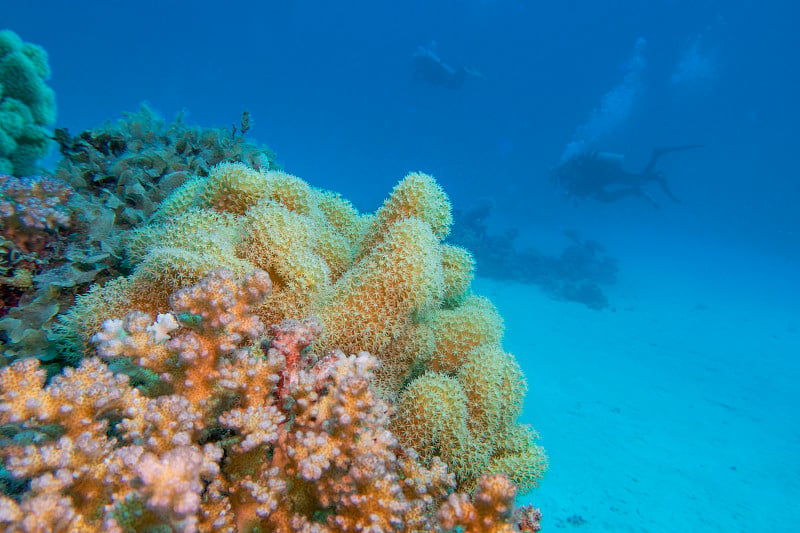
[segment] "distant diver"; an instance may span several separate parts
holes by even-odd
[[[556,167],[553,176],[554,181],[574,200],[581,198],[591,198],[600,202],[611,203],[627,197],[636,197],[643,198],[654,206],[659,207],[655,200],[648,195],[644,186],[652,182],[658,183],[665,194],[676,203],[680,203],[680,199],[673,194],[662,171],[654,169],[658,161],[664,154],[701,147],[699,144],[654,149],[648,163],[642,172],[628,172],[623,167],[624,155],[595,151],[579,153],[570,157]]]
[[[418,46],[417,50],[414,55],[414,79],[435,85],[455,90],[461,88],[468,76],[480,78],[485,78],[482,74],[473,68],[464,66],[454,67],[444,61],[431,49],[435,43],[430,47]]]

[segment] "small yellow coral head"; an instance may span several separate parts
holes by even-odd
[[[398,221],[412,218],[420,220],[428,224],[436,237],[440,240],[444,239],[449,233],[453,221],[450,202],[445,192],[432,176],[422,173],[414,172],[409,174],[400,182],[396,186],[389,197],[377,212],[371,227],[362,244],[362,250],[366,252],[380,240],[391,225]]]
[[[221,163],[212,169],[201,193],[202,205],[213,208],[218,211],[236,214],[242,214],[250,207],[267,196],[267,187],[268,181],[264,174],[242,163]]]

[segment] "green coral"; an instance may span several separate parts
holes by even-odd
[[[50,144],[51,128],[55,122],[56,116],[55,93],[45,82],[49,79],[51,74],[46,50],[36,45],[23,42],[19,36],[10,30],[2,30],[0,34],[0,171],[20,176],[36,173],[38,160],[46,155]]]

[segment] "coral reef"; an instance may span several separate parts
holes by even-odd
[[[204,129],[187,126],[180,117],[169,125],[145,106],[119,121],[72,137],[65,128],[53,132],[63,157],[51,177],[17,178],[0,174],[2,318],[0,322],[0,527],[7,531],[175,531],[422,532],[535,531],[539,521],[534,511],[514,509],[514,497],[537,485],[548,465],[534,430],[518,422],[527,383],[513,356],[502,349],[503,321],[490,301],[471,292],[475,261],[468,250],[446,242],[453,220],[450,200],[434,178],[421,172],[406,175],[374,214],[362,214],[336,193],[320,190],[278,168],[273,153],[243,139],[252,124],[246,111],[238,129]],[[0,173],[30,175],[46,147],[55,112],[53,92],[42,83],[50,75],[45,51],[0,31]]]
[[[120,120],[72,137],[62,128],[55,132],[63,157],[55,171],[56,178],[25,178],[16,182],[10,177],[3,181],[4,198],[3,209],[11,202],[18,206],[17,213],[37,209],[37,202],[57,202],[58,217],[69,217],[69,233],[60,228],[33,231],[30,227],[6,217],[0,259],[5,259],[1,292],[4,319],[0,319],[0,343],[4,361],[33,355],[47,363],[50,375],[57,372],[65,362],[52,329],[55,318],[72,305],[75,295],[84,293],[91,282],[104,282],[129,272],[123,260],[123,237],[133,228],[143,225],[164,198],[178,188],[207,176],[209,167],[221,161],[245,161],[258,167],[275,168],[274,156],[268,149],[254,144],[229,130],[192,127],[179,119],[168,123],[145,105],[138,112],[127,114]],[[20,250],[20,237],[35,236],[36,254]],[[21,226],[25,228],[14,239],[6,233]],[[240,132],[244,133],[250,126],[243,122]],[[71,191],[71,197],[65,202],[65,191]],[[186,207],[173,203],[173,207],[180,210]],[[39,183],[39,193],[30,185]]]
[[[32,177],[18,178],[7,175],[0,174],[0,220],[5,238],[16,241],[18,240],[8,233],[26,229],[51,230],[57,227],[66,227],[69,223],[69,214],[65,206],[66,202],[72,194],[71,188],[61,181],[42,177]],[[24,242],[17,242],[19,248],[25,251],[30,247]]]
[[[107,123],[100,128],[84,131],[72,137],[66,129],[57,129],[55,136],[63,156],[55,171],[55,176],[63,180],[79,191],[89,191],[103,200],[103,204],[114,212],[116,226],[127,228],[140,224],[150,216],[162,200],[175,189],[193,178],[207,176],[211,167],[223,161],[239,161],[258,169],[276,169],[275,156],[267,148],[248,142],[244,137],[226,129],[193,127],[186,124],[181,115],[169,124],[145,104],[135,113],[128,113],[115,123]]]
[[[106,322],[92,340],[99,357],[89,357],[46,384],[45,373],[34,358],[17,361],[0,371],[0,421],[3,441],[0,450],[6,468],[16,481],[0,499],[0,520],[8,531],[300,531],[307,532],[384,531],[431,532],[458,529],[465,532],[518,531],[513,504],[516,488],[504,475],[481,476],[474,497],[452,492],[456,479],[436,457],[426,464],[387,430],[391,408],[372,391],[371,380],[378,359],[363,351],[349,357],[337,350],[320,357],[308,349],[322,330],[316,320],[288,321],[272,327],[263,342],[264,325],[255,313],[272,288],[269,274],[257,269],[238,279],[231,271],[219,270],[170,296],[170,310],[155,318],[138,311]]]
[[[516,231],[512,230],[500,235],[489,233],[486,222],[491,213],[492,203],[485,202],[469,210],[457,212],[451,241],[470,249],[475,256],[481,275],[492,278],[535,284],[553,298],[580,303],[597,310],[608,308],[609,302],[601,286],[615,283],[618,268],[616,260],[607,254],[602,245],[594,241],[584,239],[573,231],[565,231],[564,235],[569,243],[559,255],[552,256],[530,247],[520,249],[515,245]]]
[[[37,176],[18,178],[0,173],[0,231],[7,269],[11,268],[15,270],[14,277],[19,278],[20,271],[28,271],[28,277],[47,263],[46,256],[58,238],[58,231],[70,227],[70,213],[68,202],[73,193],[72,189],[60,180]],[[5,283],[19,286],[18,281],[2,278]]]
[[[256,312],[265,324],[316,316],[324,328],[313,349],[318,353],[340,350],[348,355],[367,350],[380,361],[373,383],[380,397],[396,407],[390,426],[404,446],[415,448],[426,466],[438,456],[444,458],[462,490],[472,490],[482,474],[505,472],[524,492],[534,487],[547,467],[543,452],[534,442],[536,435],[516,422],[527,385],[514,358],[502,350],[502,321],[489,300],[469,294],[473,263],[467,251],[444,243],[451,220],[449,199],[432,177],[414,172],[401,181],[375,215],[359,215],[350,203],[329,192],[317,190],[300,179],[280,171],[257,170],[240,163],[224,163],[212,168],[207,178],[197,178],[174,191],[153,214],[151,223],[129,233],[126,239],[126,257],[133,274],[90,289],[61,320],[63,338],[77,354],[92,353],[89,338],[109,318],[121,319],[137,309],[153,317],[169,311],[169,294],[196,283],[214,269],[225,268],[241,276],[260,269],[268,273],[274,290]],[[429,411],[438,413],[431,418],[416,415]],[[444,430],[439,425],[448,422],[454,427]]]
[[[481,478],[477,493],[473,499],[464,494],[450,494],[446,502],[439,510],[438,517],[445,528],[450,530],[457,529],[466,533],[510,533],[518,530],[512,522],[514,509],[515,486],[504,476],[496,474]],[[501,521],[496,520],[498,516],[503,517]]]
[[[531,505],[527,505],[517,509],[517,513],[518,519],[517,524],[521,532],[528,533],[535,533],[541,530],[541,517],[542,519],[541,511],[537,508],[535,508]]]
[[[45,83],[51,76],[47,52],[37,45],[23,42],[19,36],[10,30],[1,30],[0,35],[0,173],[22,176],[34,174],[38,171],[36,164],[39,159],[46,155],[50,144],[51,128],[56,118],[55,93]]]
[[[42,272],[64,263],[63,254],[64,235],[71,225],[71,213],[69,203],[74,191],[67,185],[59,180],[37,176],[20,178],[0,174],[0,271],[0,329],[10,342],[36,346],[37,352],[46,348],[48,341],[46,332],[41,325],[53,317],[58,308],[52,306],[46,297],[38,298],[34,296],[34,282]]]

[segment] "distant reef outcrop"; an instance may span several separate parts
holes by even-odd
[[[489,278],[535,284],[554,299],[580,303],[597,310],[609,307],[609,302],[602,287],[616,283],[618,268],[617,261],[607,253],[604,247],[595,241],[583,238],[577,232],[568,230],[563,233],[570,243],[557,255],[548,255],[532,247],[518,247],[516,241],[519,232],[511,230],[499,234],[490,232],[486,221],[492,213],[492,203],[487,201],[467,210],[454,210],[455,221],[450,240],[470,250],[476,259],[478,275]]]

